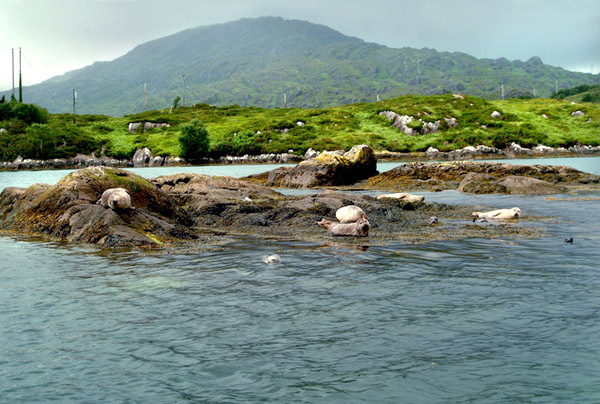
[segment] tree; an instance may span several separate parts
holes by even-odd
[[[179,107],[179,103],[181,99],[182,98],[178,96],[173,100],[172,109],[177,109]]]
[[[209,150],[209,134],[207,130],[200,120],[195,119],[186,124],[182,125],[179,140],[182,151],[182,155],[185,159],[193,162],[208,156]]]

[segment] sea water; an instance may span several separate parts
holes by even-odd
[[[533,223],[545,232],[539,239],[504,238],[499,240],[471,239],[421,244],[399,243],[358,248],[311,243],[263,241],[245,237],[203,253],[154,255],[128,251],[112,251],[22,237],[0,237],[0,402],[14,403],[456,403],[600,403],[600,193],[591,192],[550,196],[470,195],[447,191],[425,194],[428,201],[493,207],[521,207],[526,222],[528,215],[546,218]],[[0,172],[0,188],[37,182],[53,183],[63,176],[54,171]],[[600,159],[591,157],[582,161],[595,167],[584,170],[599,173]],[[261,258],[278,253],[281,263],[267,266]],[[562,159],[562,164],[577,166],[572,159]]]

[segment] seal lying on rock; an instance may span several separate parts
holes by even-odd
[[[131,198],[129,193],[126,189],[122,188],[109,188],[103,192],[101,199],[96,203],[104,206],[102,207],[110,208],[114,210],[123,209],[132,209]]]
[[[367,219],[367,215],[365,213],[360,207],[353,205],[349,205],[338,209],[336,212],[336,217],[342,224],[348,223],[352,223],[356,222],[361,219]]]
[[[322,227],[328,230],[328,234],[331,236],[349,236],[364,237],[368,236],[370,228],[370,224],[366,218],[362,218],[357,221],[352,223],[339,223],[324,219],[317,223]]]
[[[490,219],[517,219],[521,214],[521,210],[517,207],[509,209],[502,209],[494,210],[486,212],[481,212],[475,211],[472,215],[476,217]]]
[[[408,193],[393,193],[389,194],[383,194],[376,196],[376,199],[380,200],[385,198],[396,199],[414,203],[418,202],[422,202],[425,198],[424,196],[410,194]]]

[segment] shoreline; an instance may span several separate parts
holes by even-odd
[[[148,167],[219,165],[281,164],[297,163],[312,158],[320,153],[311,150],[303,157],[288,153],[235,156],[224,156],[217,159],[205,159],[199,164],[191,164],[178,157],[168,157],[157,156],[153,157],[148,149],[139,149],[131,159],[115,159],[110,157],[79,154],[72,158],[64,159],[39,160],[18,158],[13,161],[0,162],[0,171],[79,169],[100,166],[119,168]],[[424,152],[400,152],[382,151],[374,152],[378,162],[453,161],[472,161],[491,159],[543,158],[552,157],[587,157],[600,156],[600,146],[573,146],[567,149],[563,148],[555,148],[539,145],[534,148],[524,148],[514,143],[506,149],[498,149],[485,146],[468,146],[464,148],[451,151],[441,151],[431,148]]]

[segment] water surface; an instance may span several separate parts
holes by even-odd
[[[0,402],[130,403],[600,403],[600,193],[583,192],[550,197],[498,195],[464,195],[454,191],[426,194],[427,200],[494,207],[520,206],[525,216],[548,217],[534,223],[544,229],[546,236],[539,239],[478,239],[420,244],[395,244],[357,249],[307,243],[262,241],[245,238],[211,251],[186,255],[150,255],[127,251],[108,251],[20,237],[0,237]],[[34,182],[54,182],[55,171],[36,172]],[[281,256],[281,264],[265,265],[261,258],[274,252]],[[5,172],[0,174],[0,189],[7,183]],[[573,236],[573,244],[563,240]]]

